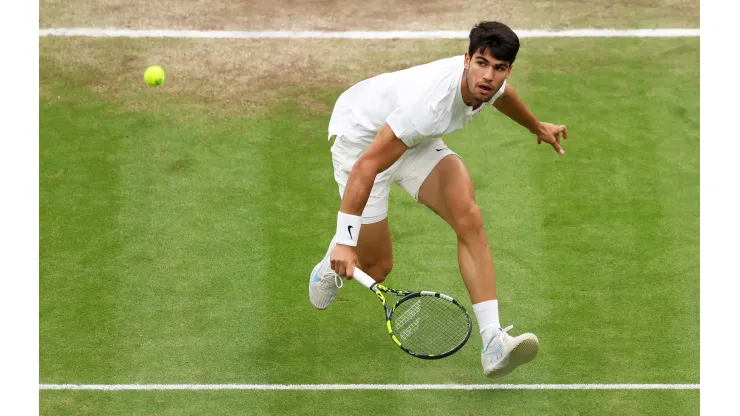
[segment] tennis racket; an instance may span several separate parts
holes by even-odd
[[[454,299],[442,293],[427,291],[418,291],[414,292],[395,290],[379,284],[371,277],[356,267],[354,274],[354,279],[375,293],[382,303],[385,310],[387,329],[392,340],[404,351],[412,356],[424,359],[438,359],[446,357],[458,351],[469,339],[472,329],[472,322],[469,314],[465,308]],[[392,294],[401,297],[391,308],[386,299],[386,294]]]

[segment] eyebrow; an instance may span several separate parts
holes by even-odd
[[[504,62],[497,62],[499,63],[495,63],[494,66],[498,67],[502,66],[507,67],[509,66],[508,63]],[[488,64],[489,62],[490,64],[489,60],[482,56],[478,56],[475,58],[483,61]]]

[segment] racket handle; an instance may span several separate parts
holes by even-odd
[[[377,283],[373,278],[368,275],[357,267],[355,267],[354,272],[353,279],[360,283],[366,287],[372,290],[372,286]]]

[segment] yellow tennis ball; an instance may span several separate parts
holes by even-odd
[[[146,83],[150,86],[157,86],[162,84],[165,78],[165,74],[163,70],[160,66],[151,66],[147,68],[144,74],[144,78]]]

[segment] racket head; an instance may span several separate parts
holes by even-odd
[[[451,355],[463,347],[468,340],[472,331],[472,321],[468,312],[462,305],[453,298],[438,292],[422,291],[408,293],[395,304],[388,315],[387,325],[389,333],[396,344],[404,351],[413,356],[424,359],[440,359]]]

